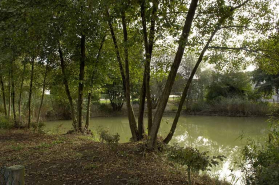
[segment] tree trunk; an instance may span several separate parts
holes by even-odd
[[[8,119],[10,119],[11,111],[11,72],[9,69],[9,78],[8,89],[9,97],[8,95],[9,100],[8,98],[9,103],[8,101],[9,104],[8,105]]]
[[[2,96],[3,100],[3,106],[5,114],[6,117],[7,115],[6,100],[5,93],[5,89],[2,75],[0,76],[1,84],[2,94],[3,98]]]
[[[83,120],[82,120],[83,98],[84,78],[85,59],[85,35],[82,35],[81,38],[81,50],[80,67],[79,80],[78,97],[78,103],[77,107],[78,117],[78,131],[82,132],[82,124]]]
[[[36,122],[37,126],[39,126],[40,117],[42,105],[43,105],[44,97],[45,93],[46,83],[47,74],[49,69],[48,70],[49,66],[49,62],[47,61],[45,72],[44,77],[43,84],[43,88],[42,93],[41,100],[39,108]]]
[[[19,119],[18,123],[19,122],[20,125],[21,121],[21,108],[22,94],[23,87],[24,77],[26,68],[26,64],[24,61],[24,66],[22,76],[21,80],[22,79],[20,87],[19,98],[18,103]]]
[[[155,113],[151,130],[150,136],[147,144],[149,149],[154,149],[155,145],[156,145],[157,135],[160,125],[163,114],[174,82],[176,75],[178,69],[184,52],[185,47],[187,43],[192,23],[195,13],[198,2],[198,0],[192,0],[191,3],[187,16],[183,30],[181,37],[180,37],[178,49],[173,63],[171,67],[171,70],[168,77],[166,84],[159,102],[157,110]]]
[[[88,99],[87,105],[87,109],[86,120],[85,129],[88,130],[89,126],[90,116],[90,112],[91,98],[91,92],[89,92],[88,95],[87,101]]]
[[[14,61],[12,61],[11,66],[11,73],[12,89],[11,95],[12,97],[12,101],[13,113],[14,125],[16,129],[18,127],[18,123],[16,119],[15,103],[15,91],[14,76],[13,71],[14,65]]]
[[[98,51],[96,59],[94,72],[93,72],[90,81],[91,79],[90,86],[92,89],[93,87],[93,79],[94,81],[96,71],[97,65],[98,64],[101,51],[106,38],[106,35],[105,35],[102,40]],[[91,97],[91,90],[88,94],[88,98],[87,109],[86,120],[85,127],[88,131],[90,118],[90,113]]]
[[[116,55],[119,66],[120,71],[122,79],[123,87],[124,92],[126,91],[126,87],[125,82],[126,82],[125,77],[123,66],[121,60],[120,54],[117,42],[114,31],[111,20],[109,13],[108,9],[107,11],[106,9],[106,14],[108,21],[109,26],[111,34],[114,44]],[[123,93],[125,94],[127,93],[125,93]]]
[[[31,72],[30,84],[29,93],[28,110],[28,123],[27,127],[30,128],[31,122],[31,108],[32,92],[33,81],[34,69],[34,64],[35,60],[33,56],[32,60],[32,64],[31,62],[32,67]]]
[[[128,37],[127,32],[125,12],[123,10],[122,13],[122,21],[124,40],[124,48],[125,64],[125,68],[126,76],[125,74],[126,92],[126,102],[128,113],[128,117],[132,135],[134,141],[137,141],[138,139],[137,125],[136,120],[134,114],[133,107],[131,106],[130,93],[130,84],[129,69],[128,50]]]
[[[63,57],[63,53],[61,48],[59,45],[59,50],[58,50],[59,52],[61,68],[63,76],[63,81],[65,88],[66,93],[69,101],[71,111],[72,121],[73,121],[72,124],[74,130],[77,131],[77,123],[76,116],[73,103],[72,97],[70,93],[68,82],[67,76],[66,73],[66,69],[65,62]]]
[[[185,87],[183,91],[182,97],[181,97],[177,112],[174,120],[170,131],[166,138],[164,139],[164,143],[168,144],[170,140],[171,140],[176,128],[180,115],[182,108],[188,93],[191,83],[196,72],[199,66],[202,61],[204,55],[215,35],[220,28],[220,27],[225,21],[228,17],[232,15],[233,14],[229,13],[225,15],[226,16],[220,18],[217,23],[213,32],[212,32],[210,37],[203,49],[193,69]],[[231,9],[231,13],[232,12],[236,9]]]
[[[152,54],[154,41],[155,33],[155,22],[156,14],[158,6],[158,0],[153,0],[153,7],[151,19],[151,24],[149,36],[149,43],[148,47],[145,48],[149,50],[148,51],[146,55],[146,61],[147,65],[146,72],[146,95],[147,99],[148,115],[148,136],[150,136],[152,125],[152,102],[150,86],[150,66]]]
[[[149,37],[149,42],[148,40],[146,22],[146,15],[145,13],[146,9],[145,4],[145,0],[142,0],[141,5],[141,13],[143,32],[144,37],[145,53],[145,59],[146,57],[145,64],[144,73],[142,89],[141,90],[140,103],[138,123],[139,127],[139,137],[143,138],[142,137],[142,135],[144,131],[143,122],[144,109],[145,97],[147,98],[148,118],[148,130],[150,131],[152,124],[152,103],[150,87],[150,65],[153,47],[154,42],[155,28],[155,18],[158,6],[158,1],[156,0],[153,1],[153,8],[152,13],[150,30]]]

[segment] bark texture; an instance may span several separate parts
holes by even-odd
[[[5,116],[7,116],[6,100],[5,92],[5,88],[2,75],[1,74],[0,78],[2,93],[3,105]]]
[[[68,81],[66,73],[66,68],[64,59],[62,50],[60,46],[59,45],[59,49],[60,63],[61,68],[63,77],[63,81],[65,88],[66,93],[69,101],[71,111],[72,121],[73,121],[72,124],[74,130],[76,131],[77,129],[77,123],[75,111],[73,103],[73,101],[70,91],[68,83]]]
[[[45,94],[46,82],[46,80],[49,68],[49,64],[47,61],[44,77],[43,82],[43,86],[41,99],[39,108],[36,122],[37,123],[37,127],[38,125],[40,120],[40,116],[43,103]]]
[[[125,73],[126,73],[125,77],[126,93],[126,102],[128,113],[128,117],[132,135],[134,141],[137,141],[138,139],[137,126],[136,120],[134,114],[133,107],[131,106],[130,93],[130,81],[129,68],[128,49],[128,38],[126,21],[125,12],[123,11],[121,12],[122,16],[122,21],[124,40],[124,48],[125,66]]]
[[[24,79],[26,68],[26,64],[24,61],[23,74],[22,72],[21,82],[19,94],[18,107],[19,121],[18,121],[20,125],[21,121],[21,107],[22,97],[23,85]]]
[[[28,123],[27,127],[30,128],[31,124],[31,111],[32,95],[33,80],[34,72],[34,64],[35,60],[36,59],[32,58],[31,65],[32,66],[31,69],[31,75],[30,79],[29,94],[28,109]]]
[[[80,67],[79,80],[78,97],[78,103],[77,107],[78,117],[78,129],[81,133],[82,131],[82,122],[83,122],[82,118],[83,102],[83,98],[84,78],[85,59],[85,35],[82,35],[81,38],[81,47],[80,45],[81,50]]]
[[[192,23],[194,17],[198,2],[198,0],[192,0],[190,6],[186,19],[182,34],[180,38],[179,43],[178,49],[173,63],[171,67],[171,71],[170,72],[164,89],[161,96],[159,104],[154,116],[152,128],[151,126],[151,132],[149,135],[149,139],[147,145],[148,149],[154,149],[155,145],[156,145],[157,135],[160,125],[161,121],[171,90],[180,64],[188,38],[190,31]]]

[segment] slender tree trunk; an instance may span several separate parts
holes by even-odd
[[[6,117],[7,115],[6,100],[5,93],[5,89],[2,75],[0,76],[1,84],[2,94],[3,98],[2,96],[3,100],[3,106],[5,114]]]
[[[15,104],[15,90],[14,77],[14,73],[13,75],[14,71],[13,72],[14,65],[14,61],[12,61],[11,66],[11,73],[12,89],[11,95],[12,97],[12,101],[13,113],[14,125],[16,129],[18,127],[18,123],[16,119],[16,115]]]
[[[31,111],[32,91],[33,84],[34,68],[34,64],[35,60],[33,56],[32,61],[31,66],[32,64],[31,73],[30,83],[29,94],[28,109],[28,123],[27,127],[30,128],[31,122]]]
[[[155,145],[156,145],[157,135],[160,125],[161,121],[171,90],[174,83],[175,78],[183,55],[186,44],[187,44],[188,38],[192,24],[198,2],[198,0],[192,0],[191,3],[186,19],[182,34],[180,38],[179,43],[178,49],[173,63],[171,67],[171,71],[170,72],[164,89],[161,96],[159,104],[154,116],[153,123],[151,130],[150,136],[147,145],[149,149],[154,149]]]
[[[94,72],[92,74],[91,78],[90,87],[93,88],[93,79],[94,81],[96,71],[97,65],[98,64],[101,51],[106,38],[106,35],[105,35],[102,40],[100,45],[96,59]],[[88,94],[88,98],[87,109],[86,119],[85,128],[87,129],[89,128],[90,114],[91,97],[91,90]]]
[[[81,40],[81,51],[80,66],[79,81],[78,98],[77,113],[78,111],[78,129],[81,133],[82,131],[82,120],[83,98],[84,78],[85,59],[85,35],[82,35]]]
[[[139,119],[138,117],[139,133],[139,137],[142,138],[142,135],[144,131],[143,122],[144,109],[145,97],[147,98],[148,116],[148,130],[150,131],[152,124],[152,103],[150,87],[150,65],[153,47],[154,42],[155,28],[155,18],[158,6],[158,1],[156,0],[153,1],[153,6],[152,13],[150,30],[149,37],[149,42],[148,40],[146,22],[146,15],[145,13],[146,9],[145,4],[145,0],[141,0],[141,11],[142,23],[144,39],[145,51],[145,59],[146,57],[145,65],[143,81],[140,98]]]
[[[88,95],[87,101],[88,99],[87,106],[87,111],[86,118],[85,129],[88,130],[89,126],[90,116],[90,112],[91,98],[91,92],[89,92]]]
[[[123,87],[125,93],[126,101],[127,99],[127,95],[126,91],[127,89],[126,84],[126,80],[120,56],[120,54],[117,42],[112,25],[108,10],[106,12],[110,29],[111,35],[112,36],[115,48],[116,55],[117,57],[117,61],[118,61],[121,74],[122,77]],[[130,102],[126,102],[127,104],[128,114],[130,127],[132,135],[134,141],[138,140],[138,132],[136,123],[133,111]],[[126,60],[126,54],[125,55],[125,62],[128,62],[128,57]],[[123,33],[125,32],[123,27]],[[125,68],[126,70],[127,73],[127,68]],[[128,48],[124,49],[126,50]],[[125,53],[128,51],[128,50],[125,52]],[[132,117],[130,116],[131,114],[132,116]],[[123,24],[123,19],[122,21]],[[126,32],[127,34],[127,29]],[[127,47],[126,45],[124,46]],[[121,17],[123,18],[123,16]],[[125,25],[126,27],[126,24]],[[129,98],[130,100],[130,97]]]
[[[125,68],[126,76],[125,74],[126,80],[126,102],[128,113],[129,122],[132,134],[134,141],[137,141],[138,139],[137,126],[136,120],[134,114],[133,107],[131,106],[130,93],[130,83],[129,68],[128,49],[128,37],[127,32],[125,12],[123,10],[122,13],[122,21],[124,40],[124,48],[125,64]]]
[[[9,103],[8,101],[9,104],[8,105],[8,119],[10,119],[11,111],[11,72],[9,69],[9,78],[8,89],[9,97],[8,95],[9,100],[8,98]]]
[[[114,31],[112,24],[112,23],[108,10],[106,10],[106,14],[108,21],[109,26],[111,34],[114,44],[116,55],[119,66],[120,71],[122,79],[123,87],[124,92],[126,91],[126,87],[125,82],[126,82],[125,77],[123,66],[121,60],[120,54],[117,42]],[[123,93],[125,94],[127,93],[125,93]]]
[[[72,124],[74,130],[77,131],[77,121],[74,107],[72,97],[70,93],[70,91],[67,78],[66,71],[65,60],[64,62],[63,53],[61,48],[59,45],[59,50],[58,50],[59,52],[61,68],[63,76],[63,81],[65,88],[66,93],[69,101],[71,111],[72,121],[73,121]]]
[[[39,125],[41,111],[43,104],[45,92],[46,85],[46,81],[47,75],[49,68],[49,63],[47,62],[44,76],[43,85],[41,100],[39,108],[36,122],[37,126]]]
[[[227,18],[233,15],[233,11],[238,8],[239,8],[245,4],[247,3],[247,1],[238,7],[234,8],[233,8],[223,17],[220,18],[217,23],[215,27],[215,28],[211,34],[211,35],[206,44],[201,52],[199,57],[192,71],[185,87],[183,91],[182,97],[181,97],[177,112],[174,120],[170,131],[166,138],[164,139],[164,143],[168,144],[170,140],[171,140],[176,128],[180,115],[182,108],[188,93],[191,83],[196,72],[199,66],[202,61],[203,57],[209,46],[215,35],[218,31],[219,30],[221,25],[224,23]]]
[[[150,66],[152,54],[154,42],[155,32],[155,22],[156,14],[158,6],[158,0],[153,0],[153,7],[151,19],[151,24],[149,36],[149,43],[148,47],[145,48],[149,50],[148,51],[146,57],[147,68],[146,69],[146,95],[147,99],[148,115],[148,135],[150,136],[152,125],[152,103],[150,85]]]
[[[19,122],[20,125],[21,121],[21,107],[22,95],[23,87],[24,77],[26,68],[26,64],[25,61],[23,65],[24,65],[21,81],[22,80],[21,82],[19,96],[18,107],[19,119],[18,123]]]
[[[140,94],[139,112],[138,120],[138,124],[139,140],[143,139],[144,129],[144,124],[143,120],[144,116],[145,100],[146,94],[146,75],[144,75],[143,80],[143,82]]]

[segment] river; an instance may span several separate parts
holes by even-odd
[[[247,143],[247,139],[262,140],[267,136],[268,130],[268,125],[265,120],[267,118],[226,117],[204,116],[181,116],[177,126],[177,128],[173,138],[170,144],[178,143],[181,146],[190,146],[198,148],[201,151],[210,151],[209,155],[225,155],[227,158],[217,167],[213,169],[210,173],[211,176],[217,176],[221,179],[225,179],[233,184],[242,184],[242,173],[234,164],[235,161],[239,161],[241,148]],[[128,120],[127,117],[103,117],[101,118],[92,118],[90,121],[90,129],[96,132],[102,129],[107,129],[111,134],[119,133],[120,137],[120,142],[127,142],[131,137]],[[56,121],[46,122],[45,130],[54,133],[65,133],[72,128],[70,119],[65,121]],[[171,126],[173,118],[171,117],[164,117],[160,128],[159,135],[166,136]]]

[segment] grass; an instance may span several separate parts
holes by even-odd
[[[25,180],[27,185],[64,184],[141,184],[175,184],[180,185],[187,184],[187,178],[185,172],[178,168],[172,163],[164,159],[165,158],[157,153],[149,153],[145,155],[138,149],[142,147],[142,143],[131,143],[119,144],[112,150],[110,146],[104,143],[95,142],[80,135],[55,135],[39,134],[27,131],[14,130],[4,132],[0,132],[0,166],[24,165],[26,169],[26,175]],[[193,180],[195,184],[206,185],[216,184],[215,180],[208,177],[201,177],[197,175],[193,175]],[[225,183],[217,181],[220,185]]]

